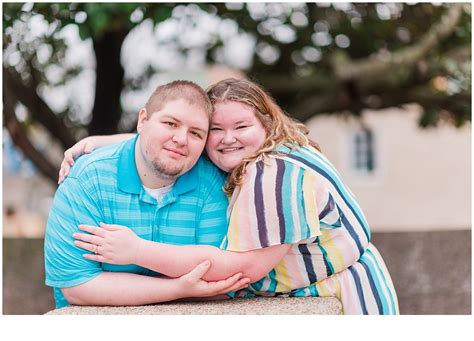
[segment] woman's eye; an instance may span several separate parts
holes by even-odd
[[[170,126],[171,127],[176,127],[176,123],[172,122],[164,122],[165,124]]]
[[[213,127],[209,129],[212,131],[221,131],[222,129],[217,127]]]
[[[235,129],[243,129],[249,127],[245,125],[240,125],[242,126],[239,126]]]

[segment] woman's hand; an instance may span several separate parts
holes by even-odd
[[[93,151],[96,147],[94,142],[93,137],[86,137],[75,144],[64,152],[64,158],[61,164],[61,167],[59,173],[58,184],[62,183],[69,173],[70,169],[74,164],[74,160],[84,154],[87,154]]]
[[[219,295],[234,291],[240,290],[247,287],[250,281],[250,278],[241,278],[243,273],[238,273],[224,280],[212,282],[207,282],[201,279],[209,269],[211,264],[210,260],[207,260],[199,264],[190,272],[178,278],[178,285],[183,293],[182,297],[207,297]]]
[[[95,226],[85,225],[79,225],[79,229],[91,234],[74,233],[72,238],[75,238],[74,244],[83,249],[93,252],[95,254],[83,254],[87,259],[99,262],[122,265],[129,264],[136,264],[137,256],[139,251],[140,245],[144,240],[137,236],[130,228],[123,226],[100,223],[100,228]]]

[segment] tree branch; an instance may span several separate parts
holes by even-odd
[[[20,148],[25,155],[31,160],[39,171],[47,178],[56,184],[57,182],[58,168],[45,158],[44,153],[37,150],[29,139],[26,131],[22,124],[17,120],[14,108],[17,101],[10,88],[4,86],[3,93],[4,126],[6,127],[15,145]]]
[[[390,107],[395,107],[411,103],[417,103],[425,107],[435,107],[447,109],[455,116],[464,114],[459,110],[463,106],[470,106],[471,95],[469,91],[464,91],[458,94],[452,95],[434,90],[429,83],[424,85],[417,85],[410,88],[403,88],[381,89],[380,92],[367,94],[360,99],[365,108],[377,110]],[[289,109],[290,114],[295,118],[303,122],[318,114],[328,114],[349,111],[353,112],[352,104],[343,93],[324,93],[309,97]]]
[[[351,61],[346,55],[341,53],[335,54],[332,60],[332,66],[338,79],[342,82],[352,80],[366,80],[371,82],[378,81],[390,74],[397,71],[400,66],[411,67],[418,61],[424,57],[438,44],[453,33],[460,19],[463,9],[464,4],[453,4],[449,9],[446,14],[442,16],[439,22],[432,26],[430,30],[420,39],[412,45],[392,53],[380,53],[364,59],[355,61]]]
[[[65,149],[73,145],[77,141],[70,133],[70,129],[64,123],[39,96],[36,91],[36,84],[25,85],[20,76],[13,68],[7,68],[3,67],[3,83],[4,89],[9,88],[20,102],[28,108],[29,112],[33,119],[44,126],[51,134],[53,136],[57,138]]]

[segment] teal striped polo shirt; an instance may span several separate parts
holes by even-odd
[[[78,159],[65,180],[58,188],[48,219],[45,238],[45,259],[46,285],[53,287],[57,308],[70,305],[61,293],[60,288],[76,286],[95,278],[103,271],[126,272],[147,275],[155,274],[150,270],[134,265],[114,265],[87,260],[82,256],[85,251],[73,245],[72,233],[79,232],[78,224],[86,224],[98,226],[100,222],[127,226],[142,238],[159,242],[179,245],[204,244],[219,246],[227,231],[226,212],[228,201],[222,190],[225,180],[225,175],[207,159],[201,157],[193,168],[178,178],[171,190],[160,203],[146,192],[141,183],[135,164],[134,151],[138,135],[135,138],[99,149]]]

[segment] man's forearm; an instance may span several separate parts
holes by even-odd
[[[183,289],[177,279],[166,279],[127,273],[104,272],[95,278],[87,282],[77,286],[69,288],[63,288],[62,291],[67,300],[74,305],[108,305],[113,306],[136,305],[142,305],[175,300],[186,296]]]

